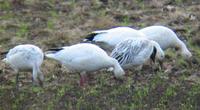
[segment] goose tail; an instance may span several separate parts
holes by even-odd
[[[56,59],[56,53],[61,50],[63,50],[63,48],[53,48],[51,49],[47,49],[49,50],[45,52],[45,60],[47,58]]]
[[[2,61],[2,62],[7,63],[8,61],[7,57],[6,59],[5,57]]]
[[[64,49],[64,47],[60,47],[62,48],[51,48],[46,51],[54,52],[57,52]]]
[[[83,39],[83,42],[92,42],[93,41],[95,37],[98,33],[93,32],[89,34],[88,33],[87,37],[84,38],[86,39]]]
[[[54,53],[47,53],[49,52],[45,53],[45,58],[49,58],[54,59],[56,58]]]
[[[10,51],[3,51],[5,52],[1,52],[0,55],[5,55]]]
[[[94,31],[88,34],[85,38],[84,40],[83,38],[83,42],[93,42],[96,36],[100,34],[107,33],[107,31],[105,30],[100,30],[98,31]]]

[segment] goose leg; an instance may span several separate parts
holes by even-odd
[[[163,68],[163,61],[158,60],[160,61],[158,61],[159,65],[159,70],[162,70]]]
[[[16,73],[16,88],[18,91],[19,87],[19,73],[20,72],[16,71],[17,75]]]
[[[161,68],[162,63],[161,65],[162,62],[160,60],[154,61],[151,60],[149,64],[152,65],[153,71],[155,72],[159,70],[161,70],[162,66]],[[157,64],[157,62],[158,62],[158,63]]]
[[[32,78],[34,86],[35,84],[36,86],[38,82],[37,75],[37,68],[35,67],[33,67]]]
[[[87,79],[86,72],[81,72],[80,75],[80,86],[83,87],[85,82],[86,82]]]
[[[39,79],[38,77],[39,83],[39,84],[42,88],[43,86],[44,76],[42,72],[41,72],[39,68],[38,71]]]

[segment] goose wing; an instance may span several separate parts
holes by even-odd
[[[20,61],[26,61],[24,60],[29,61],[42,61],[44,57],[43,53],[38,47],[31,45],[27,44],[25,45],[19,45],[9,50],[9,51],[6,56],[7,59],[14,59],[19,61],[20,64]]]
[[[117,28],[113,28],[106,30],[100,30],[94,31],[87,35],[87,37],[82,41],[89,41],[104,42],[110,42],[108,41],[113,39],[114,36],[115,38],[116,39],[121,39],[121,37],[124,37],[122,35],[126,34],[124,35],[129,36],[134,35],[136,30],[133,29],[129,27],[115,27]]]
[[[88,34],[83,41],[94,41],[98,35],[99,36],[101,34],[103,34],[107,33],[107,30],[100,30],[98,31],[94,31]]]
[[[112,51],[111,56],[112,57],[116,59],[117,59],[121,66],[122,65],[135,63],[137,59],[136,58],[142,57],[139,59],[137,60],[145,60],[141,58],[145,57],[143,58],[146,58],[148,55],[148,53],[145,53],[145,52],[150,50],[151,52],[151,48],[150,43],[149,44],[148,40],[144,40],[132,39],[127,39],[116,45],[115,49]]]
[[[30,54],[34,54],[35,49],[33,48],[29,48],[30,46],[23,45],[19,45],[15,47],[11,49],[10,49],[6,56],[7,57],[9,57],[19,53],[21,53],[28,54],[26,53]]]

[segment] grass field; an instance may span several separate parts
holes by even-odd
[[[137,29],[152,25],[164,25],[174,30],[177,34],[186,44],[189,49],[192,53],[193,57],[191,62],[186,61],[175,54],[175,50],[171,49],[166,51],[166,58],[164,62],[165,68],[162,70],[154,69],[150,66],[146,65],[142,71],[125,71],[129,74],[122,82],[114,79],[112,73],[103,70],[92,74],[86,86],[82,89],[78,84],[80,76],[76,73],[69,73],[56,62],[51,60],[45,60],[42,66],[42,70],[45,76],[44,88],[32,85],[31,77],[31,73],[20,73],[20,88],[17,92],[15,88],[15,78],[16,74],[9,67],[0,62],[0,110],[88,110],[200,110],[200,47],[200,2],[197,0],[162,0],[102,0],[14,0],[0,0],[0,52],[3,52],[11,48],[15,45],[29,43],[37,45],[45,51],[49,48],[70,45],[79,43],[89,32],[100,29],[107,29],[118,26],[130,26]]]

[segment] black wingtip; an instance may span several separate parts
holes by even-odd
[[[46,51],[56,51],[54,52],[59,51],[65,49],[61,47],[62,48],[51,48]]]
[[[99,33],[91,33],[86,36],[88,37],[84,37],[86,38],[82,41],[93,41],[94,37]]]
[[[155,59],[157,51],[156,47],[154,45],[153,50],[153,51],[150,57],[153,62],[155,63]]]
[[[5,52],[0,52],[0,59],[3,59],[5,56],[6,58],[6,56],[9,51],[3,51]]]
[[[5,52],[1,52],[0,55],[5,55],[9,52],[7,51],[3,51]]]
[[[62,47],[58,48],[51,48],[46,51],[45,54],[47,54],[51,53],[52,54],[53,53],[57,53],[59,51],[65,49]],[[47,59],[46,55],[44,55],[44,59]]]

